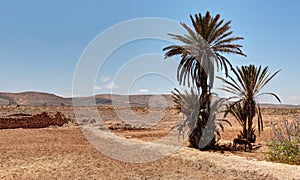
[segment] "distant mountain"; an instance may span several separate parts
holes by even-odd
[[[151,107],[173,106],[174,104],[173,100],[171,95],[119,95],[103,94],[99,94],[101,95],[97,95],[90,97],[75,97],[74,100],[75,104],[79,106],[88,106],[92,105],[96,103],[98,105],[108,105],[123,106],[142,107],[146,107],[153,106]]]
[[[38,92],[23,92],[21,93],[0,93],[0,102],[4,102],[5,104],[9,104],[35,106],[48,105],[52,105],[57,106],[63,104],[67,105],[71,105],[72,103],[71,99],[69,98],[63,98],[53,94]]]
[[[78,106],[88,106],[96,103],[98,105],[105,105],[126,106],[143,107],[154,106],[158,107],[163,106],[169,106],[169,107],[174,105],[171,94],[165,95],[120,95],[102,94],[89,97],[75,97],[74,99]],[[0,105],[9,105],[7,104],[16,105],[38,106],[47,105],[59,106],[62,105],[73,105],[73,98],[65,98],[52,94],[40,92],[32,92],[10,93],[0,93]],[[266,108],[300,108],[300,105],[273,104],[261,104],[261,107]]]
[[[296,105],[284,104],[270,104],[264,103],[266,104],[261,104],[261,107],[264,108],[300,108],[300,105]]]
[[[108,105],[127,106],[129,105],[137,107],[158,106],[173,106],[174,104],[172,100],[172,95],[128,95],[130,96],[124,95],[119,95],[102,94],[89,97],[75,97],[75,102],[80,106],[85,106],[94,104],[95,101],[97,105]],[[45,105],[51,105],[55,106],[64,105],[73,105],[73,98],[65,98],[52,94],[40,92],[22,92],[20,93],[0,93],[0,105],[6,105],[10,104],[15,105],[40,106]]]

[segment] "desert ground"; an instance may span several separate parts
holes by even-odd
[[[69,123],[60,127],[56,126],[52,126],[44,128],[27,128],[5,129],[0,130],[0,179],[103,179],[214,179],[218,178],[227,179],[300,179],[300,166],[269,162],[265,154],[268,150],[267,144],[272,136],[270,125],[272,123],[279,123],[286,119],[296,118],[300,117],[300,109],[294,108],[281,108],[275,107],[263,108],[263,114],[265,125],[264,131],[258,137],[252,152],[244,152],[241,148],[236,151],[228,150],[200,151],[195,149],[189,148],[187,142],[182,145],[179,149],[171,154],[153,162],[141,163],[133,163],[120,161],[112,158],[97,150],[86,138],[80,128],[83,124],[96,123],[89,119],[83,119],[76,121],[75,115],[72,106],[0,106],[0,117],[8,117],[12,115],[23,114],[27,114],[34,115],[46,112],[52,115],[58,112],[64,113],[65,117],[70,119]],[[134,112],[138,115],[136,121],[142,122],[147,120],[146,118],[137,119],[146,116],[150,113],[159,114],[160,110],[142,107],[130,108],[126,107],[98,106],[97,109],[103,120],[106,127],[118,137],[128,140],[151,142],[161,138],[170,132],[176,123],[176,120],[180,119],[182,115],[172,108],[164,109],[164,113],[163,117],[149,126],[145,126],[143,123],[139,126],[128,126],[119,118],[116,110],[120,109],[126,112]],[[220,144],[229,144],[237,135],[241,129],[237,122],[232,117],[228,117],[233,126],[225,125],[225,131],[221,133],[221,137]],[[82,107],[83,112],[89,107]],[[158,117],[150,116],[154,119]]]

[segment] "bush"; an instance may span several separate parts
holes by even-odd
[[[292,164],[300,164],[300,121],[298,118],[288,122],[286,119],[282,125],[272,125],[274,136],[269,145],[270,151],[266,153],[268,154],[270,160],[280,162]]]

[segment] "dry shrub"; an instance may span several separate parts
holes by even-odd
[[[297,117],[291,121],[285,120],[283,124],[280,124],[272,125],[274,136],[269,145],[270,151],[266,153],[268,154],[270,160],[280,162],[292,164],[300,164],[300,119]]]

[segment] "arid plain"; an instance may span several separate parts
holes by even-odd
[[[109,157],[95,149],[85,137],[80,128],[82,124],[93,124],[92,120],[77,121],[72,106],[64,104],[53,106],[47,104],[34,106],[22,105],[18,99],[19,105],[4,105],[0,107],[0,118],[27,115],[34,115],[46,112],[53,117],[57,112],[61,112],[70,121],[61,127],[53,126],[42,128],[27,128],[5,129],[0,130],[0,179],[17,179],[21,178],[28,179],[63,179],[67,178],[76,179],[203,179],[213,179],[217,178],[230,179],[300,179],[300,166],[269,162],[266,153],[268,149],[267,144],[272,137],[271,123],[280,123],[287,119],[300,118],[300,108],[289,106],[264,106],[263,113],[265,127],[263,132],[258,137],[252,152],[244,152],[241,148],[236,151],[225,149],[206,151],[201,151],[187,147],[189,143],[184,143],[178,150],[170,155],[153,162],[143,163],[135,163],[123,162]],[[154,141],[163,137],[171,131],[178,119],[182,118],[182,114],[172,107],[164,109],[164,116],[151,126],[144,127],[142,122],[147,120],[141,119],[139,126],[131,126],[127,124],[117,115],[116,110],[122,108],[125,112],[129,111],[137,113],[138,117],[146,117],[150,113],[161,112],[160,108],[152,109],[141,106],[144,96],[134,98],[137,103],[135,107],[114,106],[105,104],[96,106],[99,112],[104,118],[104,126],[117,136],[129,140]],[[225,131],[221,133],[220,146],[229,145],[241,130],[239,125],[233,118],[228,117],[233,126],[225,125]],[[23,95],[23,102],[28,103]],[[27,97],[34,99],[38,98]]]

